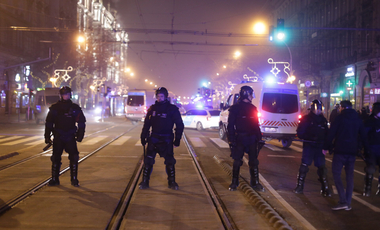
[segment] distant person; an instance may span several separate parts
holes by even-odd
[[[155,91],[156,99],[155,104],[151,105],[147,112],[141,134],[141,144],[145,147],[148,143],[146,155],[144,157],[143,179],[139,186],[140,189],[145,189],[149,188],[149,181],[155,162],[155,158],[157,153],[165,159],[164,163],[166,166],[166,172],[168,176],[168,188],[175,190],[179,190],[179,187],[175,180],[175,168],[174,166],[176,162],[174,155],[173,148],[179,147],[182,134],[184,129],[184,125],[178,107],[172,104],[168,100],[168,89],[161,87]],[[173,136],[173,129],[175,123],[175,133]]]
[[[332,123],[339,114],[340,112],[340,105],[338,104],[336,104],[329,117],[329,122],[331,126]]]
[[[334,180],[339,197],[339,201],[337,205],[331,208],[333,210],[351,210],[351,203],[354,184],[353,178],[355,161],[360,147],[359,140],[359,136],[366,151],[368,151],[369,147],[363,122],[361,120],[354,109],[352,109],[352,102],[345,100],[340,102],[341,108],[341,113],[337,116],[335,121],[333,122],[323,149],[325,155],[329,149],[333,149],[332,171]],[[344,166],[346,177],[346,189],[344,188],[341,176],[341,171]]]
[[[248,163],[251,177],[250,184],[252,188],[258,191],[264,191],[263,187],[259,182],[259,171],[258,167],[259,163],[258,156],[258,145],[262,138],[262,135],[259,127],[259,123],[257,114],[258,112],[256,107],[252,103],[254,92],[250,86],[242,86],[239,93],[238,102],[229,108],[228,124],[227,128],[228,132],[228,140],[231,151],[231,156],[233,160],[232,178],[232,182],[229,187],[229,191],[235,191],[239,184],[239,177],[240,167],[242,166],[244,153],[247,152],[249,157],[249,161]]]
[[[360,118],[361,118],[363,122],[369,118],[369,114],[367,112],[366,108],[364,107],[363,106],[360,112]]]
[[[373,174],[374,174],[378,165],[380,173],[380,102],[373,103],[372,113],[369,117],[364,124],[368,137],[370,148],[370,152],[365,154],[366,163],[365,172],[366,172],[365,179],[365,184],[364,189],[363,196],[370,196],[372,187]],[[379,180],[378,189],[376,195],[380,196],[380,175]]]
[[[331,194],[327,178],[327,169],[325,165],[325,156],[322,151],[323,145],[325,140],[327,136],[328,128],[326,119],[323,115],[323,103],[319,100],[314,100],[310,107],[310,113],[302,118],[298,126],[297,131],[297,135],[300,139],[304,140],[303,145],[302,159],[297,178],[297,185],[293,192],[297,193],[302,194],[303,192],[306,175],[309,170],[309,167],[314,160],[314,165],[318,168],[317,172],[321,186],[321,194],[324,196],[331,196]]]
[[[83,140],[85,132],[85,126],[86,119],[80,107],[71,101],[72,92],[70,87],[64,85],[59,91],[61,99],[50,107],[46,118],[45,131],[44,135],[46,144],[51,143],[51,134],[53,134],[53,152],[51,157],[52,165],[52,178],[49,182],[48,186],[55,186],[60,184],[59,177],[61,162],[61,156],[64,150],[69,154],[70,166],[71,184],[76,187],[80,185],[77,177],[78,171],[78,166],[79,154],[76,142],[80,142]]]

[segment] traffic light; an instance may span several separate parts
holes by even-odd
[[[285,40],[285,36],[284,23],[285,23],[284,19],[278,18],[280,19],[277,19],[276,37],[277,40],[281,41]]]
[[[269,29],[269,38],[268,36],[269,40],[270,41],[272,42],[274,39],[274,26],[270,26]]]

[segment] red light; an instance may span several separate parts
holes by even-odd
[[[301,119],[302,117],[302,115],[299,115],[298,118]]]
[[[257,115],[259,118],[263,115],[259,112],[258,111]]]

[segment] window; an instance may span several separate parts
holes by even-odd
[[[144,105],[144,96],[136,95],[129,95],[128,98],[128,105],[131,106],[139,106]]]
[[[220,111],[218,110],[209,110],[210,115],[213,116],[219,116],[220,115]]]
[[[194,110],[193,113],[193,115],[196,115],[207,116],[207,112],[204,110]]]
[[[270,93],[265,93],[263,96],[262,109],[265,111],[273,113],[287,114],[294,113],[298,112],[298,104],[297,95],[292,94]]]

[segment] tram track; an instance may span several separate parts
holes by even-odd
[[[11,163],[0,167],[0,172],[6,169],[14,167],[29,161],[44,155],[44,154],[48,153],[52,151],[52,149],[49,149],[45,151],[39,153],[25,158]],[[87,135],[85,135],[85,138],[89,137],[98,133],[100,133],[111,129],[117,127],[115,124],[114,126],[108,127],[104,129],[100,130],[97,131]]]
[[[11,208],[13,207],[33,194],[43,187],[46,186],[51,178],[51,176],[44,179],[24,192],[15,196],[0,206],[0,215],[1,215]],[[78,162],[78,164],[79,164],[87,159],[92,156],[99,151],[103,149],[121,137],[135,128],[136,127],[131,127],[131,128],[124,132],[120,134],[111,140],[89,153],[82,157]],[[60,171],[60,175],[61,175],[70,169],[69,165],[68,167],[66,167]],[[92,135],[106,130],[100,130],[96,132],[91,134]],[[20,164],[25,162],[25,161],[20,163]],[[109,129],[111,128],[107,128],[107,130]],[[45,151],[46,152],[50,150]]]
[[[217,213],[220,220],[225,229],[231,230],[238,229],[231,216],[226,208],[223,203],[221,198],[208,180],[199,163],[196,157],[195,151],[188,141],[184,133],[183,139],[193,162],[195,166],[196,171],[201,179],[201,182],[206,191],[206,195],[207,194],[211,200],[214,208]],[[142,155],[139,163],[135,166],[134,172],[124,192],[121,197],[115,210],[105,230],[119,230],[121,225],[122,225],[123,217],[127,211],[130,205],[133,195],[136,191],[138,182],[142,172],[143,164]]]

